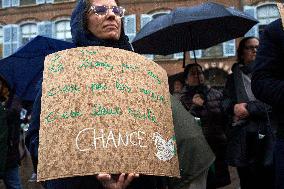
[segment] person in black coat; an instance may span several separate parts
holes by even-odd
[[[260,43],[260,47],[256,58],[252,80],[252,90],[255,96],[259,99],[268,104],[272,106],[273,120],[277,125],[277,134],[275,148],[275,167],[276,171],[275,180],[275,184],[277,189],[284,189],[284,63],[283,65],[284,57],[284,38],[283,23],[281,19],[278,19],[267,26],[262,35]]]
[[[7,83],[0,76],[0,157],[0,179],[3,179],[5,185],[7,189],[22,189],[19,170],[20,160],[19,144],[20,140],[20,100],[12,95],[9,90]]]
[[[254,37],[246,37],[240,41],[237,53],[238,63],[234,64],[232,68],[233,73],[229,75],[223,92],[222,108],[227,115],[229,120],[228,125],[228,137],[227,156],[226,158],[229,165],[237,167],[238,174],[240,179],[240,184],[242,189],[262,188],[271,189],[273,188],[273,184],[272,147],[273,142],[272,131],[268,117],[269,111],[269,107],[255,98],[251,90],[251,68],[255,59],[259,43],[258,39]],[[267,144],[271,144],[271,146],[266,146]]]

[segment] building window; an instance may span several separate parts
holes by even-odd
[[[59,21],[55,23],[55,35],[57,39],[59,39],[72,42],[71,30],[70,25],[70,21],[68,20],[62,20],[64,21]]]
[[[37,34],[43,36],[52,38],[53,36],[53,22],[49,21],[45,20],[47,21],[42,21],[37,23]]]
[[[19,6],[20,4],[20,0],[1,0],[1,2],[2,8],[15,7]]]
[[[32,5],[36,4],[36,0],[20,0],[20,6],[28,5]]]
[[[280,17],[280,15],[276,4],[272,3],[268,4],[264,4],[256,7],[257,6],[244,6],[244,12],[248,14],[253,17],[259,21],[259,24],[258,24],[253,27],[246,33],[245,37],[252,36],[259,37],[259,36],[264,29],[266,25],[267,25]]]
[[[123,20],[124,26],[124,28],[125,34],[128,36],[130,44],[136,35],[136,15],[134,14],[131,15],[128,15],[124,16]]]
[[[256,11],[257,13],[257,18],[259,22],[259,26],[258,24],[259,30],[259,34],[264,30],[265,26],[274,21],[280,17],[279,12],[279,11],[276,4],[265,4],[265,5],[258,6]]]
[[[11,25],[7,25],[3,26],[3,56],[4,58],[10,55],[15,52],[20,45],[20,28],[19,26],[14,24],[9,24]]]
[[[25,24],[21,26],[21,45],[23,45],[30,41],[33,38],[37,35],[37,25],[33,23],[28,23],[30,24]]]
[[[73,1],[75,0],[54,0],[55,3],[64,2],[68,2]]]
[[[36,0],[36,4],[42,4],[49,3],[53,3],[55,1],[53,0]]]
[[[4,27],[0,26],[0,59],[2,59],[3,51],[3,28]]]
[[[198,58],[211,58],[224,57],[228,57],[235,56],[236,54],[236,47],[235,43],[236,43],[235,39],[227,41],[226,42],[220,43],[214,46],[210,47],[206,49],[199,50],[195,50],[195,57]],[[190,56],[193,60],[194,58],[194,56],[193,51],[190,51]]]
[[[202,50],[202,57],[206,58],[217,57],[222,57],[223,55],[223,46],[221,42],[220,44],[210,47],[206,49]]]

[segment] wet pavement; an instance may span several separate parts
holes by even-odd
[[[34,182],[30,182],[28,181],[30,178],[32,174],[32,167],[31,160],[29,156],[25,156],[27,157],[23,159],[21,168],[20,169],[21,178],[22,184],[22,188],[25,189],[45,189],[38,183]],[[225,187],[219,188],[222,189],[239,189],[239,182],[237,174],[235,168],[230,167],[231,178],[232,184],[229,185]],[[5,187],[2,180],[0,180],[0,189],[5,189]]]

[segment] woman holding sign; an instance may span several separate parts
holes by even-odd
[[[172,180],[168,183],[166,177],[146,176],[133,173],[127,174],[123,173],[119,175],[101,174],[94,176],[75,177],[46,181],[43,185],[48,189],[90,189],[102,188],[109,189],[123,189],[127,188],[140,189],[162,189],[171,186],[174,188],[180,188],[188,186],[191,182],[207,169],[213,161],[214,157],[202,134],[202,131],[190,119],[190,115],[184,115],[188,113],[177,100],[172,99],[173,113],[177,144],[181,144],[188,149],[177,149],[180,156],[180,164],[182,180]],[[132,51],[131,45],[128,41],[128,37],[125,35],[121,18],[124,16],[125,9],[117,5],[116,0],[79,0],[73,12],[71,19],[71,29],[73,41],[78,47],[93,46],[101,46],[112,47]],[[30,146],[38,146],[38,136],[40,112],[41,108],[40,105],[41,89],[38,94],[34,105],[32,123],[29,130],[28,139],[37,145],[30,144]],[[192,136],[191,141],[186,139]],[[30,150],[36,152],[38,150]]]
[[[132,49],[127,37],[124,33],[121,19],[124,15],[125,9],[117,5],[116,1],[112,0],[94,0],[90,2],[80,0],[73,12],[71,20],[71,28],[73,40],[76,46],[105,46],[123,49],[131,51]],[[148,176],[142,176],[137,179],[140,175],[132,173],[128,174],[123,173],[119,175],[100,174],[95,177],[93,176],[76,177],[46,181],[44,184],[45,188],[50,189],[61,189],[65,188],[72,189],[104,188],[109,189],[121,189],[125,188],[129,185],[133,188],[164,188],[162,181],[158,177]],[[33,121],[27,137],[29,141],[27,142],[36,143],[38,145],[37,132],[39,128],[40,103],[41,91],[40,91],[36,99],[33,110]],[[28,146],[36,146],[31,144]]]

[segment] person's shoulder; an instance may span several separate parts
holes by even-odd
[[[270,32],[277,33],[282,32],[280,33],[284,32],[282,21],[282,19],[280,18],[276,20],[267,25],[265,29],[265,32]]]

